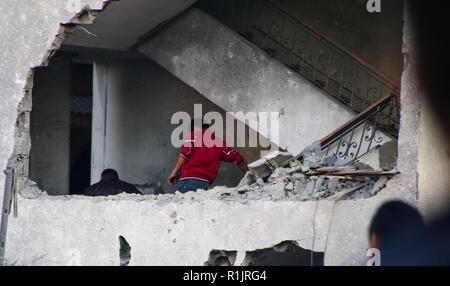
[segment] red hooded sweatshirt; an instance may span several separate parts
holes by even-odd
[[[214,135],[208,128],[201,131],[192,131],[184,142],[180,156],[181,156],[188,161],[182,166],[180,180],[185,180],[192,179],[204,181],[211,184],[217,177],[221,161],[229,162],[233,162],[239,166],[244,163],[244,158],[240,153],[228,147],[224,141],[214,136]]]

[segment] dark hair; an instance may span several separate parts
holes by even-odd
[[[390,201],[379,207],[371,222],[369,229],[369,235],[374,234],[378,236],[384,245],[384,242],[392,240],[396,235],[419,231],[425,227],[423,218],[417,210],[417,209],[401,201]]]
[[[201,127],[203,129],[208,129],[210,126],[210,124],[204,122],[202,118],[195,118],[191,120],[191,131],[195,130],[194,129],[194,127]]]
[[[118,174],[116,170],[112,169],[106,169],[101,173],[101,177],[104,178],[111,178],[118,179]]]

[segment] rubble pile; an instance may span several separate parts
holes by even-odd
[[[303,162],[298,160],[289,153],[276,151],[271,153],[249,165],[250,171],[245,174],[238,186],[231,188],[223,186],[218,186],[208,190],[200,190],[183,193],[176,191],[175,194],[163,193],[160,184],[136,185],[143,195],[122,193],[114,196],[102,197],[97,197],[98,200],[134,200],[139,201],[156,200],[161,203],[212,200],[237,201],[244,204],[251,200],[274,201],[288,200],[301,201],[366,199],[375,195],[384,188],[389,179],[398,172],[394,170],[395,165],[387,167],[382,170],[374,170],[369,166],[360,162],[350,163],[339,159],[332,155],[323,157],[319,141],[303,150]],[[30,180],[30,184],[20,191],[21,196],[26,199],[43,198],[54,200],[62,198],[49,196],[38,188],[36,184]],[[76,196],[81,199],[89,199],[89,197]],[[63,200],[74,196],[62,196]]]
[[[384,187],[392,175],[398,174],[392,170],[393,166],[385,170],[374,170],[369,166],[359,162],[347,164],[344,160],[339,159],[334,155],[322,156],[320,142],[315,142],[303,151],[303,162],[298,161],[289,153],[276,151],[249,165],[250,170],[233,191],[221,194],[221,199],[228,200],[244,199],[251,200],[297,200],[302,201],[327,199],[331,200],[352,199],[366,199],[375,195]]]

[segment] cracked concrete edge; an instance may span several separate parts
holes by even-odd
[[[31,111],[23,107],[22,100],[31,95],[32,73],[33,68],[46,65],[50,57],[61,44],[64,27],[60,24],[72,22],[82,10],[101,11],[109,1],[103,0],[84,0],[76,1],[70,0],[60,1],[56,0],[46,1],[26,1],[5,0],[0,2],[0,10],[5,11],[1,14],[4,25],[0,31],[0,49],[5,53],[0,62],[0,84],[2,88],[0,92],[0,115],[0,170],[5,170],[8,163],[15,155],[17,138],[13,135],[17,133],[16,125],[20,113]],[[3,204],[3,196],[5,180],[5,175],[1,171],[0,178],[0,204]],[[30,27],[25,29],[22,27]]]
[[[186,215],[186,210],[202,210],[195,221],[191,221],[192,225],[207,223],[209,216],[223,218],[213,222],[223,226],[223,237],[217,234],[213,234],[212,241],[208,246],[198,250],[197,258],[185,258],[190,261],[203,264],[211,249],[223,249],[244,252],[267,248],[287,240],[296,241],[301,248],[318,252],[325,252],[325,265],[365,265],[367,226],[374,209],[384,201],[396,197],[403,198],[399,194],[385,189],[377,196],[366,200],[334,202],[329,201],[309,202],[294,202],[290,201],[280,202],[253,201],[244,205],[237,202],[230,202],[215,200],[175,202],[154,200],[135,201],[130,198],[123,200],[100,198],[87,198],[79,196],[65,197],[42,197],[34,199],[24,199],[20,197],[19,219],[13,219],[11,228],[14,232],[9,234],[13,237],[27,230],[35,232],[27,219],[29,212],[43,221],[47,221],[46,227],[53,229],[49,234],[37,233],[37,237],[44,236],[48,241],[42,242],[41,250],[49,250],[47,246],[61,243],[57,241],[58,232],[62,232],[62,225],[71,225],[69,214],[61,215],[69,209],[66,204],[71,203],[71,208],[80,205],[84,205],[83,209],[90,209],[92,213],[113,208],[128,208],[146,210],[151,213],[167,213],[167,217],[174,218],[174,210],[179,217]],[[121,233],[125,233],[132,246],[146,236],[138,232],[132,234],[118,230],[128,228],[126,224],[116,223],[115,228]],[[55,222],[51,219],[53,215],[41,210],[48,204],[66,222]],[[245,215],[247,222],[229,220],[230,215],[241,212]],[[96,235],[89,226],[83,239]],[[202,231],[215,232],[215,226],[206,226]],[[20,243],[21,238],[15,244],[14,249],[27,243]],[[252,223],[259,220],[264,221],[264,226]],[[280,224],[279,212],[283,213],[282,217],[283,224]],[[48,252],[39,253],[33,252],[34,256],[39,256]],[[163,229],[157,231],[153,226],[154,231],[164,233]],[[50,255],[61,255],[56,252]],[[193,248],[189,243],[186,247]],[[270,229],[270,233],[264,233]],[[134,237],[130,241],[129,236]],[[93,225],[97,224],[94,219]],[[176,262],[172,261],[169,265]]]
[[[366,214],[373,214],[380,205],[389,200],[402,200],[417,208],[418,202],[418,163],[419,135],[421,102],[420,98],[423,94],[417,79],[417,68],[415,57],[407,2],[406,1],[404,16],[404,34],[403,38],[404,68],[401,81],[401,106],[400,129],[398,141],[398,154],[397,167],[401,173],[388,182],[386,186],[377,196],[365,201],[343,201],[336,204],[334,221],[330,230],[330,237],[331,245],[325,256],[325,265],[342,265],[341,254],[346,253],[350,259],[345,265],[364,265],[367,259],[363,241],[368,245],[368,228],[371,217]]]
[[[14,241],[7,249],[7,258],[24,261],[29,257],[45,255],[61,262],[66,250],[76,248],[84,253],[95,245],[94,241],[102,241],[102,244],[108,244],[112,237],[116,240],[116,234],[123,234],[134,250],[134,265],[152,265],[160,263],[167,265],[179,263],[186,265],[203,265],[211,249],[232,249],[238,251],[252,251],[274,245],[286,240],[297,241],[302,248],[310,250],[313,238],[312,223],[315,205],[318,205],[316,216],[315,247],[317,252],[323,250],[326,227],[322,227],[329,218],[331,202],[273,202],[255,201],[245,205],[220,201],[210,201],[179,203],[170,202],[165,204],[159,201],[133,201],[87,200],[77,197],[68,200],[28,199],[19,198],[19,217],[10,219],[10,232],[8,232],[8,241]],[[157,249],[167,249],[178,248],[174,252],[196,252],[192,254],[186,254],[178,263],[176,255],[165,254],[165,261],[158,261],[154,258],[137,257],[136,252],[143,251],[142,256],[151,255],[152,251],[148,250],[148,242],[153,235],[159,238],[152,242]],[[111,249],[100,255],[105,259],[83,257],[87,265],[108,264],[108,257],[114,257],[115,253]],[[183,241],[178,240],[175,246],[171,241],[165,242],[164,237],[185,232]],[[113,217],[99,217],[92,214],[105,211]],[[38,220],[48,231],[33,227]],[[82,210],[91,210],[76,218],[72,215]],[[91,249],[91,254],[101,251],[105,247]],[[198,235],[193,235],[191,232],[204,235],[199,244]],[[141,218],[133,222],[126,215]],[[82,227],[84,221],[89,221],[89,227]],[[106,229],[100,233],[96,229],[101,227]],[[171,234],[164,230],[172,228]],[[62,234],[67,239],[59,239]],[[62,219],[55,220],[55,215]],[[286,223],[280,224],[280,219]],[[74,223],[80,224],[74,228]],[[178,222],[173,224],[172,220]]]

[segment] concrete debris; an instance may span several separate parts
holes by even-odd
[[[47,195],[46,192],[41,191],[36,184],[29,184],[31,185],[27,185],[19,192],[22,197],[26,199],[35,199],[41,196],[43,196]]]
[[[252,171],[248,171],[241,180],[237,187],[239,188],[240,187],[252,184],[256,182],[256,177],[254,172]]]
[[[329,166],[330,163],[340,164],[339,160],[330,159],[330,156],[321,157],[316,155],[316,149],[313,145],[304,154],[308,155],[309,161],[302,163],[290,155],[282,152],[275,152],[249,165],[250,169],[236,187],[230,188],[223,186],[218,186],[208,190],[198,190],[185,193],[175,192],[175,194],[163,193],[158,190],[159,185],[153,184],[138,186],[141,191],[145,189],[144,195],[122,193],[116,196],[100,197],[93,198],[81,196],[81,198],[100,200],[158,200],[158,203],[165,204],[172,202],[178,203],[211,200],[233,201],[248,204],[251,200],[273,201],[292,200],[296,201],[337,200],[353,200],[370,198],[382,190],[392,176],[398,173],[393,165],[390,171],[380,170],[374,170],[366,164],[356,163],[345,166]],[[49,199],[59,199],[62,197],[46,196],[45,192],[40,191],[36,184],[30,184],[19,193],[24,198],[33,198],[45,196]],[[310,167],[313,161],[314,168]]]
[[[337,187],[339,183],[339,179],[338,177],[334,177],[330,179],[328,185],[329,190],[331,193],[335,193]]]
[[[259,178],[256,180],[256,184],[260,186],[263,186],[264,184],[264,180],[261,178]]]
[[[311,145],[306,147],[303,151],[303,156],[304,158],[315,157],[322,157],[322,150],[321,143],[320,141],[316,141],[311,144]]]
[[[294,191],[294,183],[293,182],[289,182],[286,186],[286,190],[289,191]]]
[[[337,162],[337,157],[333,154],[331,155],[329,155],[322,158],[322,164],[326,166],[335,166],[336,160]]]
[[[268,162],[268,160],[264,158],[262,158],[248,165],[249,169],[255,174],[257,178],[265,178],[271,175],[272,171],[271,166]]]
[[[256,178],[265,178],[271,175],[274,170],[288,166],[295,159],[291,154],[286,152],[275,151],[268,154],[262,158],[248,165],[249,169],[255,174]],[[296,168],[295,164],[291,167]]]
[[[319,200],[366,199],[375,195],[384,188],[389,178],[398,173],[393,166],[390,171],[375,170],[367,164],[356,162],[346,165],[334,155],[323,156],[320,146],[320,142],[317,141],[303,151],[303,162],[296,160],[288,154],[280,152],[274,152],[249,165],[253,174],[246,174],[238,187],[228,192],[222,198],[228,200],[248,199],[252,200],[256,199],[276,201],[281,200]],[[244,188],[243,183],[253,181],[245,178],[253,176],[257,177],[256,181]]]
[[[148,183],[144,184],[136,184],[134,185],[142,194],[147,195],[156,195],[164,193],[164,190],[161,184],[161,183]]]
[[[273,184],[269,184],[262,188],[262,192],[268,193],[271,198],[275,201],[281,200],[286,198],[286,192],[285,190],[286,184],[282,182],[280,182]]]
[[[377,194],[381,189],[383,189],[388,181],[389,180],[385,177],[380,177],[376,182],[373,187],[370,193],[373,195]]]
[[[290,164],[290,163],[294,158],[290,153],[286,152],[275,151],[266,155],[264,158],[266,158],[269,164],[270,164],[275,168],[285,167]]]
[[[301,193],[305,188],[305,184],[302,182],[297,180],[295,183],[294,190],[293,188],[292,192],[297,195]]]

